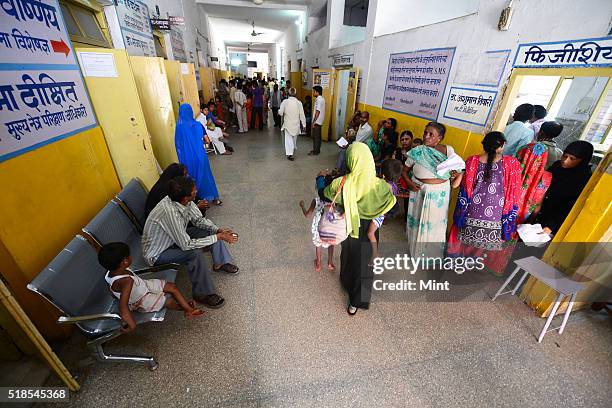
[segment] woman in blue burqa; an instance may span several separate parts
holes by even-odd
[[[205,199],[212,202],[217,205],[222,205],[217,188],[207,155],[203,143],[204,129],[201,124],[194,119],[193,110],[189,104],[185,103],[179,107],[179,115],[175,133],[175,145],[179,162],[185,165],[188,173],[195,181],[198,192],[197,197],[201,199]]]

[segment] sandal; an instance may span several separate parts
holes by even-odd
[[[216,199],[212,201],[213,204],[219,206],[220,206],[224,203],[219,199]]]
[[[210,294],[212,295],[200,296],[194,296],[194,299],[198,302],[209,308],[216,309],[217,309],[223,306],[225,301],[222,297],[216,294]]]
[[[214,268],[213,266],[213,271],[218,272],[225,272],[229,274],[236,274],[239,272],[239,268],[236,266],[232,264],[227,263],[218,268]]]
[[[353,306],[349,304],[347,308],[347,312],[350,316],[354,316],[357,312],[358,308]]]

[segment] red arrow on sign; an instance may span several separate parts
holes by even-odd
[[[59,53],[64,53],[66,57],[67,57],[70,52],[70,47],[62,40],[64,39],[60,39],[60,41],[55,41],[51,40],[50,42],[54,52]]]

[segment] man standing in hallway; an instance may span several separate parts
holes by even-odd
[[[313,143],[313,150],[307,154],[310,155],[317,155],[320,153],[321,143],[321,128],[323,124],[325,117],[325,100],[322,94],[322,87],[319,85],[315,85],[313,88],[313,93],[315,100],[313,111],[312,127]]]
[[[220,308],[224,303],[224,299],[215,293],[215,289],[202,250],[206,247],[210,247],[213,259],[213,270],[234,274],[238,273],[239,268],[231,263],[231,255],[222,241],[233,243],[238,242],[238,235],[227,229],[218,228],[214,223],[203,216],[194,202],[197,193],[197,189],[193,180],[185,175],[171,180],[168,186],[168,196],[164,197],[153,209],[146,220],[142,237],[142,254],[147,263],[152,266],[170,263],[176,263],[186,265],[192,286],[193,299],[211,308]]]
[[[288,160],[293,161],[294,159],[294,153],[297,147],[297,136],[300,134],[301,128],[306,126],[306,122],[302,104],[295,96],[297,92],[295,88],[289,88],[288,92],[289,97],[282,102],[278,111],[278,115],[282,116],[282,126],[281,130],[284,132],[286,156]]]
[[[273,115],[274,127],[280,127],[280,121],[279,110],[281,103],[281,94],[278,85],[275,84],[273,87],[273,90],[271,94],[271,107]]]
[[[260,131],[263,130],[263,116],[264,94],[263,87],[261,83],[254,81],[255,85],[253,89],[253,105],[251,117],[251,128],[255,129],[256,120],[256,116],[259,120],[258,127]]]
[[[229,83],[230,85],[229,93],[231,102],[231,106],[233,110],[233,113],[229,114],[232,120],[230,121],[232,126],[236,127],[237,125],[237,116],[235,104],[235,100],[236,84],[235,80],[231,79]]]
[[[358,130],[356,134],[356,141],[359,142],[365,143],[373,137],[373,131],[371,127],[368,122],[369,120],[369,113],[365,111],[361,113],[360,121],[361,123]]]
[[[238,128],[238,133],[245,133],[248,131],[247,116],[247,112],[245,106],[247,98],[246,97],[242,90],[243,86],[242,83],[238,83],[236,91],[234,95],[236,116],[237,116]]]

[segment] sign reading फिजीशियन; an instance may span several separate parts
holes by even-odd
[[[71,44],[57,0],[0,0],[0,162],[26,152],[96,126],[96,119]]]
[[[390,55],[387,77],[385,87],[382,107],[391,110],[429,120],[436,120],[439,112],[441,103],[450,72],[455,50],[455,48],[438,48],[440,49],[421,50]]]
[[[534,43],[520,44],[515,57],[513,67],[520,67],[608,67],[612,66],[612,36],[589,39]]]
[[[152,30],[150,25],[148,8],[146,4],[138,0],[116,0],[116,10],[126,50],[129,56],[157,56],[155,46]]]

